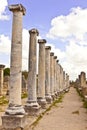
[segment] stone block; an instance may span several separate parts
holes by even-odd
[[[25,109],[26,113],[28,113],[29,116],[38,116],[40,114],[41,106],[37,105],[39,106],[28,106],[26,105],[24,109]]]
[[[2,127],[6,130],[15,130],[24,129],[27,125],[28,124],[27,121],[27,115],[10,115],[4,114],[2,117]]]

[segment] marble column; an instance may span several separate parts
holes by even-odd
[[[57,97],[56,84],[57,83],[56,80],[57,71],[56,67],[57,69],[56,64],[57,56],[54,56],[54,90],[55,96],[57,99]]]
[[[25,16],[26,9],[20,4],[16,4],[18,5],[11,5],[9,6],[9,10],[13,12],[13,18],[12,31],[11,52],[10,69],[10,90],[9,95],[10,93],[9,98],[9,105],[5,112],[5,114],[6,115],[2,116],[2,123],[4,128],[9,129],[14,129],[20,127],[24,128],[26,124],[26,120],[25,111],[21,103],[21,81],[22,77],[21,79],[22,67],[22,18],[24,14]]]
[[[52,99],[50,91],[50,53],[51,47],[50,46],[46,46],[45,49],[45,94],[47,103],[52,103]]]
[[[4,82],[3,78],[4,74],[3,76],[3,71],[5,67],[5,65],[0,64],[0,96],[3,95],[3,80]]]
[[[38,40],[39,46],[39,59],[38,72],[38,95],[37,99],[39,104],[40,104],[42,108],[45,108],[46,106],[45,92],[45,46],[46,40],[44,39],[40,39]]]
[[[38,114],[40,106],[39,105],[37,102],[37,96],[36,91],[37,93],[36,87],[37,89],[36,82],[36,78],[37,74],[36,76],[37,65],[36,67],[37,63],[37,37],[39,34],[38,30],[36,29],[31,29],[29,32],[30,36],[29,49],[29,67],[28,82],[28,100],[26,106],[25,104],[25,109],[28,114],[30,115],[34,115]]]
[[[50,88],[51,94],[53,101],[55,99],[54,86],[54,53],[52,51],[50,54]]]

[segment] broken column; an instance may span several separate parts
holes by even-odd
[[[3,71],[5,67],[5,65],[0,64],[0,96],[3,95],[3,83],[4,79],[3,81],[4,74],[3,76]]]
[[[51,94],[53,101],[55,99],[54,86],[54,53],[52,51],[50,54],[50,88]]]
[[[2,117],[2,124],[5,129],[15,129],[20,127],[23,128],[25,127],[27,122],[26,123],[26,118],[25,111],[21,103],[21,84],[22,62],[22,20],[23,14],[24,16],[26,11],[25,8],[20,4],[16,4],[18,5],[11,5],[9,6],[9,10],[13,12],[13,17],[12,32],[12,36],[11,53],[10,70],[10,82],[9,103],[8,107],[5,112],[5,113]]]
[[[38,95],[37,99],[39,104],[40,104],[42,108],[45,108],[46,106],[45,92],[45,46],[46,40],[44,39],[40,39],[38,40],[39,46],[39,59],[38,72]]]
[[[37,65],[36,67],[37,63],[37,37],[39,34],[38,30],[36,29],[32,29],[28,32],[30,33],[30,37],[29,52],[29,67],[28,82],[28,100],[26,105],[25,106],[26,113],[27,111],[29,115],[37,115],[39,112],[40,107],[38,103],[37,102],[37,96],[36,91],[37,93],[36,86],[37,88],[36,83],[36,73]]]
[[[50,91],[50,53],[51,47],[50,46],[46,46],[45,49],[45,94],[47,103],[51,103],[52,101],[52,99]]]

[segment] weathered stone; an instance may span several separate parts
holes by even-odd
[[[38,73],[38,91],[37,95],[38,93],[37,100],[39,104],[40,104],[42,108],[45,108],[46,106],[45,92],[45,46],[46,40],[44,39],[40,39],[38,40],[39,46],[39,60]]]
[[[53,101],[55,99],[54,88],[54,53],[52,51],[50,54],[50,88],[51,94]]]
[[[56,64],[57,56],[54,56],[54,90],[55,96],[57,99],[57,95],[56,82],[56,77],[57,75],[56,70],[57,72],[56,67],[57,69]]]
[[[40,107],[38,103],[37,102],[37,98],[36,91],[37,93],[36,86],[36,73],[37,65],[36,67],[37,61],[36,56],[37,58],[37,51],[36,53],[37,47],[37,37],[39,34],[38,30],[36,29],[32,29],[28,32],[30,33],[30,37],[29,50],[29,67],[28,82],[28,100],[25,106],[25,111],[30,115],[34,115],[38,114],[38,112],[40,109]]]
[[[3,93],[3,80],[4,82],[3,77],[3,71],[5,67],[5,65],[0,64],[0,95],[4,94]]]
[[[50,91],[50,53],[51,47],[50,46],[46,46],[45,49],[45,94],[47,103],[52,103],[52,99]]]
[[[12,39],[11,50],[11,54],[10,71],[10,87],[9,91],[10,91],[9,105],[5,112],[5,114],[6,115],[2,116],[2,126],[7,129],[11,129],[12,130],[14,127],[14,129],[20,127],[24,127],[26,126],[25,111],[22,105],[21,104],[21,75],[22,69],[21,71],[22,67],[22,18],[25,13],[24,14],[25,8],[20,4],[18,5],[13,5],[9,6],[9,11],[10,9],[13,13],[13,18],[12,35]]]
[[[21,128],[22,129],[26,128],[24,127],[27,126],[28,122],[27,121],[27,115],[13,115],[15,116],[11,115],[10,116],[6,114],[5,113],[2,117],[2,121],[3,127],[5,130],[15,130]]]

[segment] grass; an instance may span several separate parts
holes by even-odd
[[[30,127],[32,127],[32,130],[33,130],[33,129],[38,123],[41,118],[49,111],[50,111],[53,106],[56,107],[57,107],[57,104],[61,102],[62,102],[62,100],[64,96],[62,94],[58,99],[53,102],[46,110],[39,115],[35,122],[32,123]]]
[[[1,96],[3,97],[0,97],[0,105],[7,104],[8,102],[8,101],[5,96]]]
[[[27,98],[28,96],[29,95],[25,92],[24,93],[23,92],[21,96],[22,100],[23,98]]]

